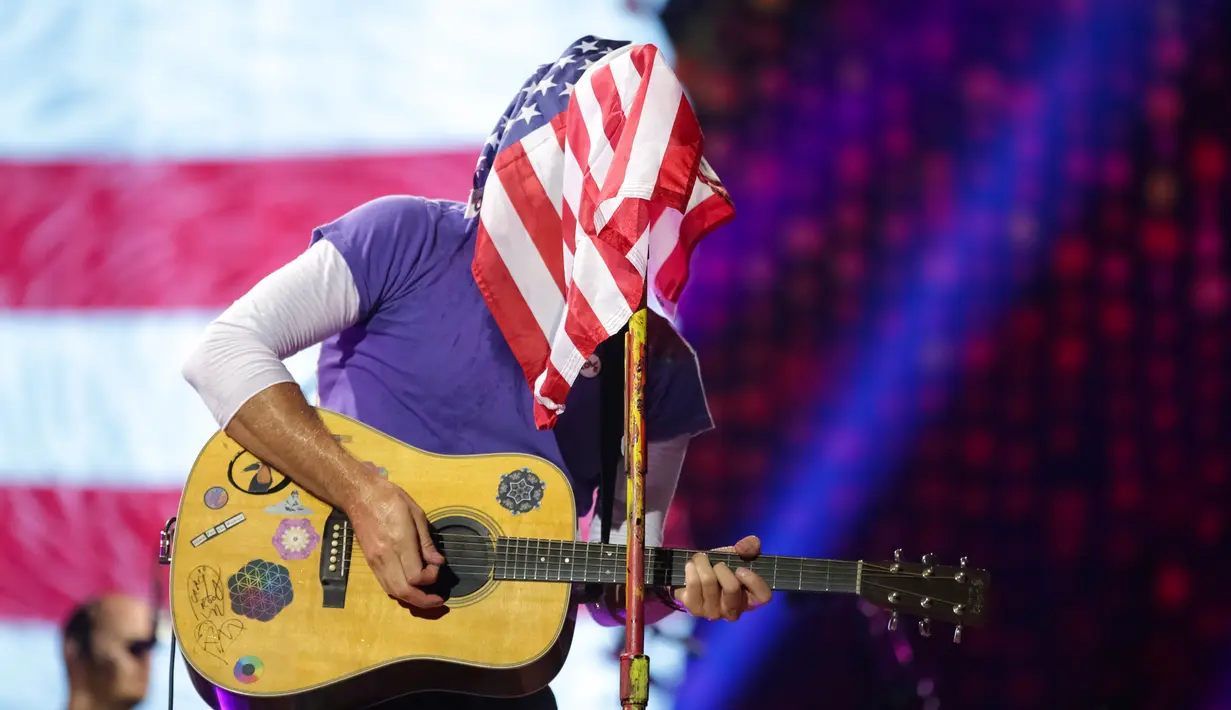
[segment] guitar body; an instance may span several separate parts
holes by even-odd
[[[571,584],[496,580],[490,566],[464,563],[482,559],[490,542],[499,536],[575,540],[577,525],[573,491],[563,472],[542,458],[525,455],[442,456],[416,449],[348,417],[321,409],[322,420],[348,450],[412,494],[427,513],[450,569],[438,584],[447,601],[442,613],[412,612],[387,596],[363,559],[344,515],[259,461],[221,431],[211,438],[194,464],[182,496],[172,550],[170,600],[175,632],[199,693],[214,708],[357,708],[414,691],[443,690],[491,696],[522,696],[544,687],[563,666],[572,632]]]

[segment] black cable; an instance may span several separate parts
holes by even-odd
[[[155,564],[151,582],[153,615],[156,620],[161,616],[161,575],[160,566],[170,565],[171,559],[170,555],[172,534],[177,517],[168,519],[160,536],[159,554]],[[173,617],[170,621],[171,637],[170,635],[168,682],[168,710],[173,710],[174,688],[174,661],[176,650],[176,637]],[[157,629],[157,621],[154,628]]]
[[[169,662],[168,689],[168,710],[173,710],[174,690],[174,661],[176,650],[176,638],[173,624],[172,626],[171,633],[171,640],[169,652],[170,657]]]

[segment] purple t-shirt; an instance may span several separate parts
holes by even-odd
[[[579,517],[588,512],[600,475],[598,410],[599,378],[581,375],[576,380],[553,431],[534,428],[532,391],[477,287],[471,271],[476,221],[464,216],[464,204],[405,196],[390,196],[374,200],[315,230],[312,240],[327,239],[339,250],[349,267],[359,292],[359,323],[322,343],[318,369],[320,405],[361,421],[415,447],[449,455],[517,452],[537,455],[558,465],[573,481]],[[647,437],[652,442],[705,431],[712,426],[694,353],[665,321],[655,315],[650,322],[646,401]]]

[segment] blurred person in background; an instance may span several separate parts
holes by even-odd
[[[126,710],[142,702],[148,691],[150,664],[150,652],[156,643],[153,610],[147,601],[125,595],[111,594],[93,598],[77,606],[71,613],[64,626],[63,649],[69,687],[68,710]]]

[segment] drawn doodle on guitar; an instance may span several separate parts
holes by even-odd
[[[189,594],[190,606],[195,617],[199,621],[222,616],[225,611],[225,599],[221,574],[218,568],[203,565],[195,568],[189,573],[187,582]]]
[[[197,648],[222,662],[227,663],[226,654],[227,648],[241,635],[245,628],[242,622],[237,619],[227,619],[217,625],[211,620],[201,621],[197,626],[194,633],[194,640]]]

